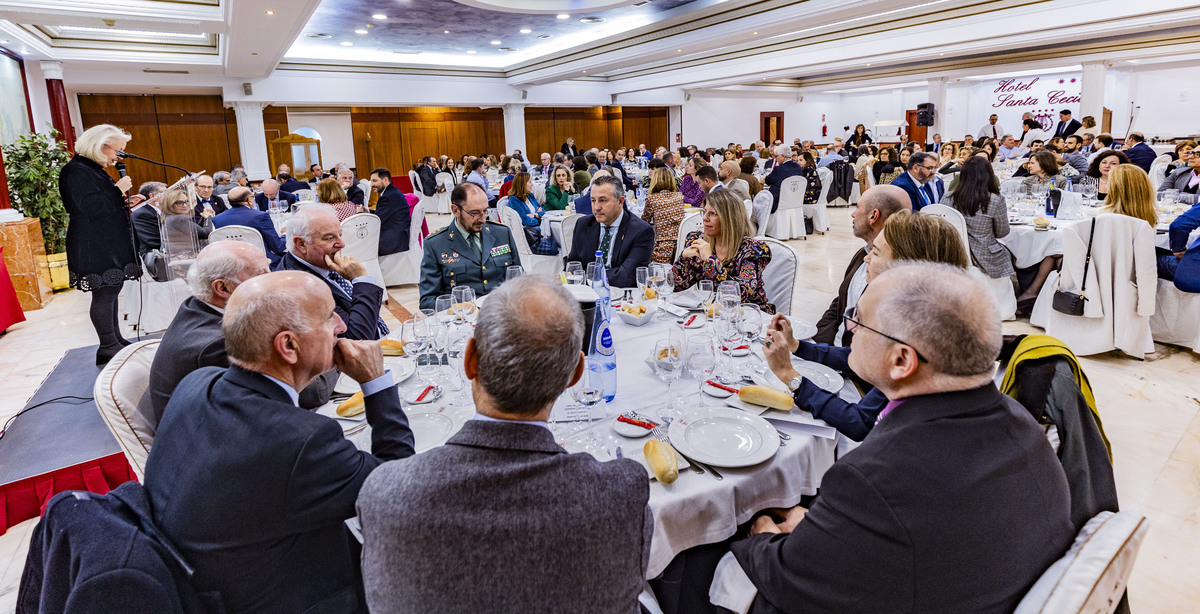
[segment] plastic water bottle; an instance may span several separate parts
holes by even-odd
[[[590,281],[592,288],[598,296],[594,312],[592,329],[587,358],[588,369],[599,376],[605,401],[610,402],[615,398],[617,383],[617,368],[614,344],[610,328],[612,315],[611,294],[607,279],[602,252],[597,251],[594,256],[599,266],[595,267]]]
[[[645,201],[645,188],[639,184],[636,191],[636,198],[638,206],[644,207]]]

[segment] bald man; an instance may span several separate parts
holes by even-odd
[[[389,371],[385,372],[378,342],[338,339],[344,327],[327,284],[305,272],[276,272],[248,279],[235,289],[226,303],[223,325],[230,368],[204,367],[183,378],[168,404],[147,462],[144,482],[156,524],[197,570],[191,584],[201,592],[219,592],[227,612],[365,612],[357,552],[344,521],[356,515],[355,502],[364,480],[381,462],[412,456],[414,440]],[[362,386],[367,421],[372,427],[370,452],[362,451],[344,437],[338,421],[297,407],[299,391],[335,365]]]
[[[215,182],[212,176],[202,175],[196,179],[195,186],[196,201],[194,208],[194,220],[198,225],[203,225],[203,219],[224,212],[227,208],[223,200],[214,195]]]
[[[298,200],[296,196],[290,192],[281,189],[279,183],[273,179],[268,179],[263,181],[260,187],[262,191],[254,197],[258,209],[262,211],[270,211],[273,209],[289,209],[291,205],[295,204]]]
[[[736,161],[729,160],[721,163],[718,169],[718,179],[725,189],[731,190],[742,201],[751,199],[749,184],[744,180],[740,178],[741,172],[740,164]]]
[[[757,592],[752,609],[757,612],[804,611],[913,611],[1011,612],[1042,573],[1065,552],[1075,536],[1065,474],[1041,427],[1024,407],[998,391],[992,380],[1001,343],[1000,317],[988,290],[967,271],[947,264],[899,263],[873,281],[846,322],[855,333],[849,361],[852,369],[892,399],[861,446],[834,464],[822,478],[820,497],[809,511],[799,507],[754,520],[749,538],[732,544],[732,554]],[[769,331],[768,342],[780,341],[778,331]]]

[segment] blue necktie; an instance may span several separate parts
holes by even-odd
[[[937,199],[935,193],[932,186],[933,182],[931,181],[922,186],[924,190],[927,195],[929,204],[937,204]]]
[[[333,271],[329,271],[328,275],[328,279],[333,282],[345,292],[346,296],[353,297],[353,284],[337,273]],[[389,330],[382,318],[378,318],[377,323],[378,329],[381,337],[389,334]]]

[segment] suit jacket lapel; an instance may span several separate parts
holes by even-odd
[[[609,251],[616,257],[621,256],[620,248],[624,244],[625,236],[630,225],[630,218],[632,214],[628,209],[624,209],[623,216],[621,222],[618,227],[612,244]]]
[[[486,260],[491,250],[495,245],[497,241],[489,226],[485,224],[481,232],[482,239],[481,243],[482,247],[481,261],[480,264],[482,264],[482,260]]]

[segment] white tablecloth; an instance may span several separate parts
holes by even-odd
[[[543,236],[549,234],[553,236],[559,246],[563,246],[562,220],[567,216],[565,211],[554,210],[546,212],[541,221],[541,231]],[[567,256],[564,252],[563,256]]]
[[[1043,231],[1035,230],[1032,225],[1012,225],[1008,236],[998,239],[1003,244],[1015,255],[1017,268],[1026,268],[1035,266],[1049,255],[1062,255],[1062,229],[1068,225],[1077,223],[1081,221],[1057,221],[1054,228]],[[1158,233],[1155,240],[1156,247],[1168,249],[1168,233]],[[1200,231],[1192,233],[1189,244],[1200,236]]]

